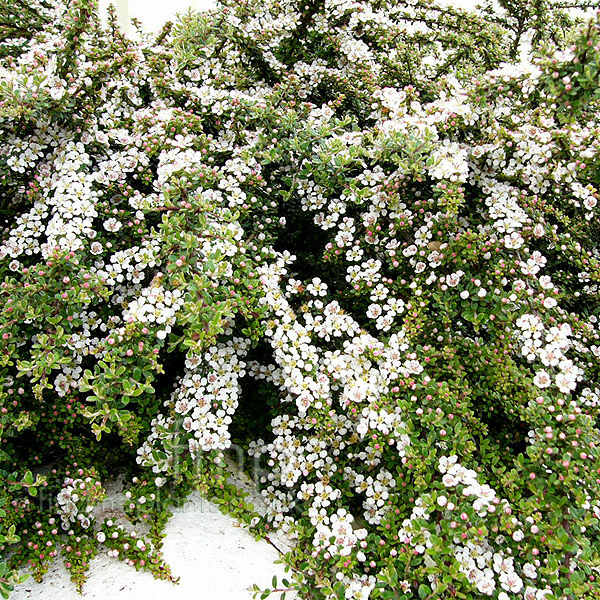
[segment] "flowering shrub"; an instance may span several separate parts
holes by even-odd
[[[103,29],[90,0],[43,4],[44,27],[2,39],[0,94],[0,202],[5,220],[0,247],[1,336],[0,497],[1,591],[7,594],[22,564],[40,578],[59,548],[79,590],[98,547],[159,577],[172,577],[160,554],[162,531],[171,507],[197,487],[261,532],[281,528],[295,543],[285,559],[292,572],[288,586],[307,598],[406,598],[589,599],[598,597],[600,491],[597,418],[600,405],[598,158],[599,25],[597,20],[566,31],[567,49],[544,45],[531,64],[506,63],[522,33],[508,14],[494,22],[419,0],[404,2],[224,3],[209,15],[188,15],[156,37],[124,38],[112,17]],[[259,519],[227,481],[226,461],[236,443],[246,450],[268,509]],[[123,511],[149,532],[143,537],[112,516],[93,515],[107,480],[124,471],[131,480]]]

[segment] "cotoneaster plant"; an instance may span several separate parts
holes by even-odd
[[[510,10],[490,24],[480,17],[425,2],[224,3],[207,15],[189,14],[154,38],[140,32],[136,42],[123,37],[113,17],[102,28],[91,0],[40,5],[44,26],[26,29],[15,16],[3,31],[0,88],[0,200],[4,222],[0,251],[1,334],[0,493],[1,592],[7,595],[24,564],[39,578],[59,553],[80,590],[91,559],[100,550],[163,578],[173,578],[159,551],[171,507],[196,488],[262,533],[281,528],[295,543],[284,559],[292,574],[279,590],[297,590],[303,598],[404,598],[590,599],[598,596],[599,439],[598,222],[598,21],[565,32],[568,48],[558,49],[537,29],[533,38],[544,43],[531,64],[506,64],[530,17],[517,28]],[[227,480],[228,453],[244,447],[268,508],[260,519]],[[124,473],[128,479],[123,513],[107,515],[102,503],[107,482]]]

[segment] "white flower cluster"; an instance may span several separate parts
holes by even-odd
[[[330,516],[323,516],[321,520],[316,524],[316,530],[313,541],[314,547],[318,550],[323,551],[330,556],[350,556],[358,541],[365,539],[368,533],[366,529],[353,529],[352,524],[355,518],[349,513],[345,509],[341,508]]]
[[[9,153],[6,163],[9,168],[18,173],[23,173],[29,168],[33,167],[44,154],[46,147],[42,142],[39,135],[35,135],[28,139],[15,136],[9,138],[7,146],[4,147],[4,151]]]
[[[389,471],[383,468],[380,469],[376,476],[366,475],[360,473],[348,466],[344,471],[344,476],[350,483],[357,494],[364,494],[364,499],[362,504],[364,511],[364,517],[367,522],[374,525],[379,525],[389,510],[389,500],[394,488],[396,487],[396,481]]]
[[[190,434],[189,448],[194,458],[201,451],[207,452],[215,449],[222,450],[227,449],[231,443],[229,427],[238,405],[238,400],[240,392],[239,379],[246,374],[246,364],[243,360],[250,346],[250,340],[234,337],[231,341],[211,347],[203,357],[196,355],[189,355],[186,360],[186,371],[178,388],[173,395],[171,401],[174,405],[175,412],[183,417],[182,429]]]
[[[259,440],[251,447],[251,455],[268,457],[268,472],[263,478],[265,496],[269,504],[269,514],[277,522],[300,500],[313,499],[310,512],[313,523],[329,523],[326,508],[341,492],[325,483],[336,471],[333,458],[344,452],[347,459],[354,459],[373,468],[378,466],[383,448],[378,445],[354,449],[355,445],[377,433],[391,439],[400,457],[404,457],[406,447],[411,444],[399,408],[389,410],[377,405],[379,398],[388,392],[396,379],[420,374],[423,370],[415,355],[410,354],[402,332],[391,335],[387,345],[360,331],[356,323],[342,312],[337,302],[325,304],[319,299],[328,292],[320,279],[314,279],[305,287],[298,281],[290,279],[284,292],[280,286],[280,279],[285,273],[286,259],[282,258],[277,263],[261,269],[261,281],[264,292],[262,302],[272,310],[267,332],[273,347],[276,366],[270,369],[256,367],[254,372],[276,384],[284,395],[284,402],[295,401],[299,416],[284,415],[273,420],[272,429],[276,437],[270,445]],[[373,524],[379,524],[389,509],[389,490],[396,485],[394,478],[384,469],[367,476],[347,466],[343,474],[359,494],[364,494],[364,519]],[[302,290],[317,299],[304,304],[303,325],[291,307],[290,302]],[[340,339],[344,349],[322,352],[315,344],[313,337],[327,341]],[[311,431],[316,420],[312,415],[327,413],[328,430],[326,435]],[[334,402],[350,414],[336,413]],[[317,477],[315,484],[302,483],[312,477]],[[345,320],[339,328],[334,325],[341,316]],[[289,490],[300,486],[296,496]]]
[[[483,190],[486,194],[486,198],[485,203],[488,208],[488,214],[492,225],[500,234],[505,234],[504,243],[507,248],[518,248],[522,244],[519,232],[530,220],[526,213],[521,206],[519,202],[520,193],[518,189],[505,183],[488,180],[483,180]]]
[[[171,326],[175,321],[177,312],[184,303],[184,299],[180,290],[176,289],[172,291],[165,289],[160,283],[161,278],[155,278],[154,282],[148,287],[143,289],[139,297],[129,303],[127,308],[123,311],[123,317],[126,322],[154,323],[162,327],[156,334],[159,339],[165,339],[168,334],[171,330]]]
[[[62,521],[61,525],[64,530],[69,530],[74,523],[78,523],[85,529],[89,528],[94,518],[92,513],[93,509],[93,504],[86,501],[89,486],[94,484],[92,478],[88,477],[84,479],[80,479],[66,478],[63,484],[63,488],[57,495],[58,512]]]
[[[189,172],[191,168],[203,163],[203,152],[190,149],[172,148],[173,149],[163,150],[159,157],[159,164],[157,170],[157,176],[156,185],[158,189],[168,181],[170,180],[173,174],[183,171]]]
[[[121,286],[121,290],[126,293],[136,289],[136,284],[142,283],[148,269],[156,266],[160,249],[158,239],[146,240],[140,245],[116,252],[111,255],[108,261],[96,261],[96,274],[105,280],[108,285],[117,287]],[[103,250],[102,244],[95,240],[91,245],[91,253],[95,255],[100,254]]]
[[[468,151],[457,143],[444,140],[434,151],[431,156],[432,165],[429,169],[430,176],[438,180],[446,180],[453,183],[460,182],[466,182],[469,174]]]
[[[593,390],[589,388],[585,388],[581,390],[580,398],[580,402],[584,405],[592,408],[596,408],[600,407],[600,389],[596,388]]]
[[[75,389],[80,386],[82,370],[80,366],[72,367],[63,364],[62,372],[56,376],[54,383],[54,388],[59,397],[64,397],[71,389]]]
[[[229,428],[238,405],[240,390],[239,380],[246,374],[246,364],[243,360],[250,346],[250,340],[234,337],[229,341],[212,346],[204,355],[188,354],[185,363],[185,371],[171,397],[165,404],[173,410],[173,416],[160,415],[153,421],[151,433],[138,451],[138,463],[152,468],[155,473],[169,472],[178,459],[177,452],[189,452],[194,460],[203,452],[217,451],[216,462],[220,460],[221,452],[231,446],[231,436]],[[162,445],[165,450],[159,457],[155,449]]]
[[[566,356],[567,352],[572,345],[571,337],[572,333],[570,325],[566,323],[560,323],[547,329],[538,315],[526,313],[517,319],[515,333],[521,344],[522,355],[530,362],[537,360],[541,361],[545,368],[536,371],[534,382],[536,386],[542,389],[547,388],[553,384],[563,393],[569,394],[576,389],[577,383],[583,378],[583,370],[572,360]]]
[[[39,181],[42,192],[42,199],[36,201],[32,209],[19,217],[16,224],[0,247],[0,258],[7,255],[16,257],[24,252],[30,255],[41,251],[44,257],[48,257],[58,248],[68,251],[75,251],[84,247],[84,241],[94,237],[93,220],[98,214],[95,207],[96,194],[93,190],[93,179],[88,171],[91,161],[81,142],[75,142],[68,138],[65,132],[57,132],[58,142],[53,152],[39,170],[44,174]],[[47,240],[41,244],[38,239],[45,234]],[[46,134],[41,130],[38,135],[44,139]]]
[[[100,160],[94,173],[94,179],[96,183],[106,186],[112,185],[116,182],[124,181],[129,173],[135,173],[149,165],[150,159],[148,155],[134,145],[139,134],[133,137],[125,130],[114,129],[105,133],[99,130],[89,133],[89,142],[94,141],[108,145],[110,139],[113,143],[126,145],[126,150],[116,150],[108,155],[104,160]]]
[[[351,578],[347,576],[338,577],[345,587],[345,591],[344,595],[347,600],[368,600],[376,584],[376,579],[374,576],[362,575],[356,575]]]

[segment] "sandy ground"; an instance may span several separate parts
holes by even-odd
[[[148,573],[140,572],[118,560],[101,553],[92,562],[89,578],[85,584],[83,596],[77,593],[61,560],[57,560],[39,584],[30,578],[11,593],[10,600],[113,600],[250,600],[254,597],[250,589],[255,583],[262,588],[270,586],[274,574],[280,579],[287,576],[282,565],[273,563],[280,555],[274,546],[263,540],[257,541],[231,517],[222,514],[215,506],[194,492],[184,506],[175,511],[167,526],[163,549],[164,558],[171,567],[173,575],[181,577],[178,584],[156,580]],[[272,541],[282,550],[286,549],[285,540],[275,535]],[[251,494],[251,500],[259,510],[260,497],[255,492]],[[271,598],[279,599],[281,594],[271,594]],[[242,482],[244,488],[249,489],[247,482]],[[287,593],[286,598],[294,597]]]

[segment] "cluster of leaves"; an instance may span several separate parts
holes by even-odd
[[[595,20],[576,31],[564,20],[564,38],[542,26],[560,3],[501,3],[506,12],[493,20],[424,1],[223,2],[213,13],[186,15],[159,35],[128,40],[112,17],[101,27],[93,0],[41,4],[25,28],[15,2],[0,33],[0,213],[4,220],[0,249],[0,517],[0,593],[7,595],[24,564],[39,579],[60,551],[79,590],[98,548],[162,578],[173,578],[160,553],[162,531],[172,508],[196,488],[259,530],[281,527],[296,543],[285,559],[293,573],[286,585],[307,598],[596,598],[600,560],[598,487],[600,339],[598,301],[600,279],[598,70],[599,26]],[[242,446],[267,502],[267,516],[259,521],[227,479],[225,465],[234,440]],[[119,474],[131,479],[123,511],[115,515],[104,506],[104,483]],[[527,33],[546,46],[533,65],[503,66]],[[551,44],[568,39],[571,46],[562,52]],[[137,522],[147,534],[142,538],[130,528]]]

